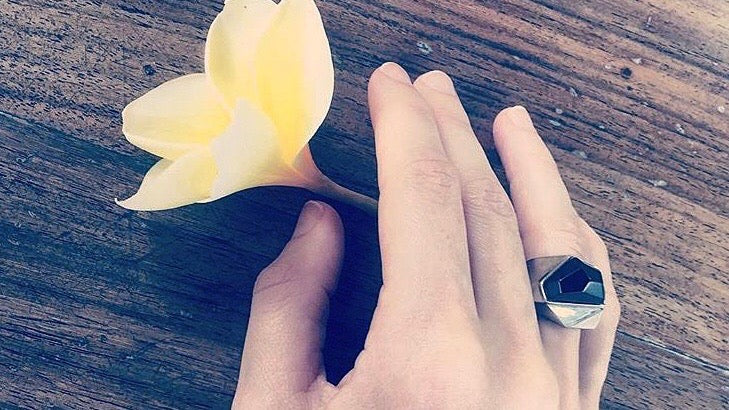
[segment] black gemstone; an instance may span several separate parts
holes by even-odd
[[[542,285],[545,295],[547,301],[554,302],[588,304],[604,304],[604,288],[602,278],[600,271],[584,263],[576,257],[572,257],[565,261],[546,276],[542,281]]]
[[[560,291],[563,293],[580,292],[584,291],[586,286],[590,283],[590,279],[584,271],[583,269],[578,269],[569,275],[560,279],[559,283],[560,287]]]

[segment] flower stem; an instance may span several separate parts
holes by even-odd
[[[324,177],[321,185],[315,189],[313,191],[327,197],[358,207],[371,215],[376,216],[378,208],[378,202],[374,199],[341,186],[332,181],[328,178]]]

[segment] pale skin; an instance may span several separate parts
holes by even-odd
[[[558,168],[523,107],[511,107],[497,115],[493,128],[494,140],[508,177],[510,196],[503,190],[489,164],[450,79],[444,72],[429,72],[412,83],[405,70],[390,62],[373,72],[369,87],[369,103],[375,133],[380,191],[379,220],[383,273],[383,285],[366,343],[352,371],[336,386],[326,380],[320,351],[329,294],[334,290],[343,252],[343,229],[336,211],[320,202],[306,204],[292,239],[277,260],[261,273],[255,287],[234,409],[354,409],[365,408],[502,409],[597,409],[606,375],[620,313],[605,244],[574,209]],[[591,330],[566,329],[536,316],[525,260],[557,255],[575,255],[601,269],[606,283],[606,309],[598,328]]]

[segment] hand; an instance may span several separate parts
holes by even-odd
[[[342,408],[430,408],[597,409],[619,317],[619,306],[612,282],[606,247],[592,229],[576,214],[555,163],[523,107],[507,108],[496,117],[493,129],[495,143],[507,173],[511,200],[505,193],[491,169],[450,80],[442,72],[430,72],[412,83],[401,67],[389,62],[372,75],[369,92],[371,113],[375,131],[381,196],[379,214],[384,283],[367,340],[353,370],[336,387],[325,380],[320,354],[324,311],[335,284],[342,253],[342,226],[334,210],[322,203],[310,203],[304,208],[294,236],[279,258],[261,274],[256,285],[234,408]],[[577,255],[601,269],[606,286],[606,309],[598,329],[586,331],[564,328],[536,316],[525,260],[556,255]]]

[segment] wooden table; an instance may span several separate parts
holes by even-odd
[[[299,209],[313,195],[297,189],[270,188],[248,191],[208,205],[157,213],[134,213],[115,206],[113,198],[131,195],[155,158],[129,145],[120,134],[120,110],[131,100],[164,81],[202,69],[205,34],[223,0],[0,0],[0,321],[0,408],[225,408],[232,402],[253,283],[258,272],[275,257],[291,232]],[[722,0],[520,0],[498,1],[454,0],[320,0],[320,5],[335,53],[337,89],[331,114],[311,146],[321,168],[338,182],[369,195],[377,195],[372,135],[365,102],[366,82],[371,71],[386,60],[400,61],[414,76],[434,68],[452,73],[483,143],[498,168],[490,136],[491,121],[500,108],[518,103],[528,105],[559,163],[579,211],[609,243],[616,284],[625,309],[603,402],[606,408],[720,408],[729,406],[729,243],[729,2]],[[345,222],[348,248],[342,282],[333,302],[326,352],[330,377],[337,381],[351,366],[364,339],[381,281],[375,219],[339,204]]]

